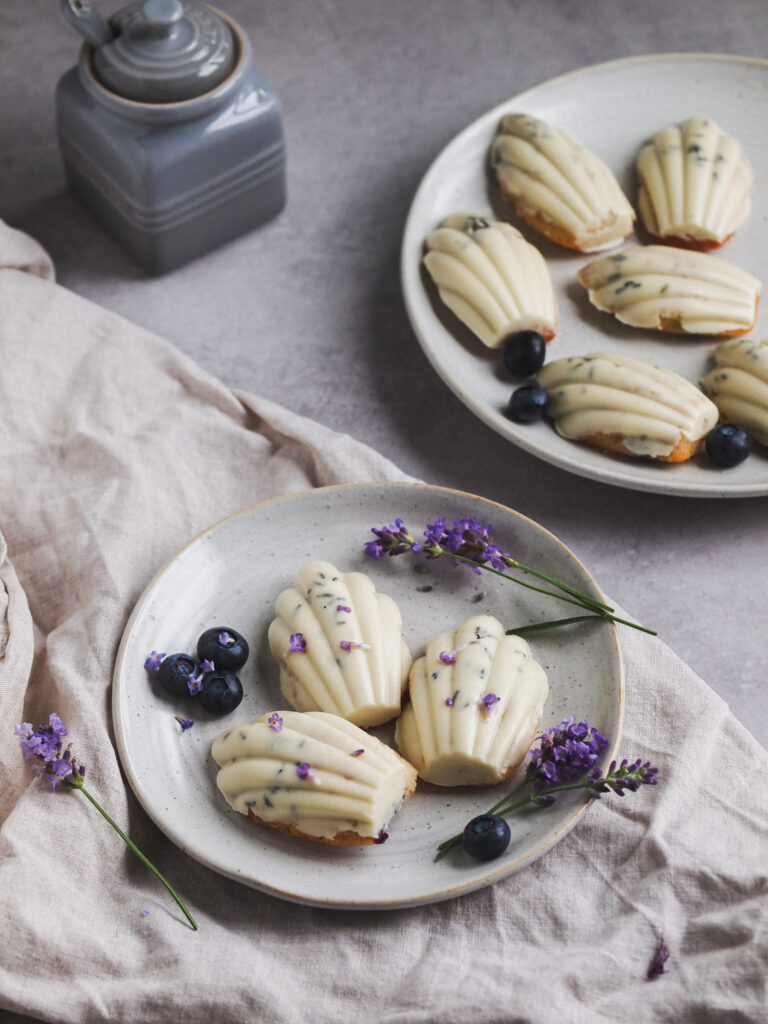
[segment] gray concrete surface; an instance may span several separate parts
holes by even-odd
[[[399,242],[410,200],[427,166],[452,135],[483,112],[528,86],[583,65],[634,54],[699,50],[764,57],[768,10],[764,0],[644,0],[317,0],[220,0],[251,36],[256,61],[283,100],[287,135],[289,202],[284,214],[270,225],[163,278],[147,279],[68,195],[54,132],[53,95],[57,79],[76,59],[79,43],[52,0],[2,0],[0,13],[0,217],[37,237],[55,259],[60,283],[166,337],[229,385],[263,394],[379,449],[412,475],[501,501],[542,523],[573,549],[613,599],[650,626],[718,692],[752,733],[768,745],[766,529],[768,498],[729,501],[676,498],[617,489],[557,470],[516,449],[475,419],[441,382],[421,352],[405,315],[398,279]],[[100,0],[102,13],[111,14],[121,4]]]

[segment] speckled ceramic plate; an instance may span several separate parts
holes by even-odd
[[[498,542],[522,561],[600,597],[599,591],[584,567],[555,537],[527,518],[485,499],[441,488],[406,484],[371,484],[322,488],[258,505],[217,523],[189,543],[150,583],[127,623],[114,672],[113,713],[119,753],[129,781],[145,810],[175,844],[216,871],[278,897],[322,907],[373,909],[405,907],[446,899],[492,883],[536,860],[564,836],[586,809],[589,802],[572,793],[551,809],[527,812],[511,818],[512,843],[506,856],[487,865],[469,859],[463,852],[434,863],[435,846],[495,802],[502,790],[450,791],[420,783],[416,793],[392,821],[387,842],[379,846],[351,848],[320,846],[256,825],[227,807],[215,784],[216,767],[210,755],[211,741],[226,727],[283,706],[277,670],[265,641],[276,595],[292,582],[296,570],[310,558],[327,558],[344,571],[363,570],[400,605],[408,647],[416,657],[432,634],[485,610],[510,627],[569,614],[570,606],[483,573],[481,577],[443,561],[426,562],[410,555],[376,562],[362,553],[371,528],[401,517],[416,536],[439,516],[476,519],[493,524]],[[613,625],[604,622],[583,624],[530,640],[535,656],[547,671],[550,687],[542,728],[571,715],[587,719],[612,740],[605,759],[612,757],[619,735],[623,702],[622,668]],[[214,720],[190,700],[169,698],[148,676],[142,665],[149,651],[194,651],[198,634],[212,625],[227,625],[242,632],[251,642],[252,657],[240,674],[245,690],[244,702],[232,715]],[[195,726],[182,734],[175,714],[195,719]],[[415,571],[416,563],[427,564],[426,574]]]
[[[501,369],[499,353],[489,352],[442,304],[421,265],[424,239],[447,214],[463,210],[494,215],[512,222],[546,255],[559,306],[559,329],[548,349],[548,359],[619,350],[662,365],[697,383],[708,367],[711,351],[718,340],[635,330],[594,309],[575,277],[579,268],[594,258],[557,247],[518,221],[510,205],[499,200],[497,186],[487,171],[487,152],[502,114],[515,110],[530,113],[563,128],[604,159],[616,174],[631,202],[635,199],[634,161],[642,141],[660,127],[696,114],[708,115],[742,143],[756,174],[749,220],[716,254],[752,273],[764,283],[764,293],[753,338],[768,338],[768,249],[763,242],[768,211],[768,137],[759,129],[768,119],[768,62],[726,55],[670,54],[626,59],[588,67],[541,84],[490,110],[460,133],[434,160],[414,197],[404,233],[401,267],[405,303],[415,332],[433,367],[464,404],[492,429],[525,450],[550,463],[583,476],[634,489],[698,497],[736,497],[768,494],[768,454],[762,448],[735,469],[718,470],[703,455],[678,466],[612,455],[559,437],[548,421],[525,427],[510,422],[503,413],[515,384]],[[630,237],[624,245],[635,245],[645,239]]]

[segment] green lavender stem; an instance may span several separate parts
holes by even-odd
[[[507,635],[522,635],[530,633],[596,619],[603,620],[608,619],[615,622],[626,625],[654,636],[658,635],[656,631],[628,621],[616,616],[596,614],[591,614],[547,621],[509,629],[505,631]]]
[[[165,887],[186,917],[193,929],[198,931],[198,926],[188,910],[171,885],[100,805],[96,800],[85,788],[82,783],[82,776],[77,773],[73,779],[67,780],[73,788],[79,789],[142,862],[160,881]]]
[[[531,783],[524,782],[511,793],[507,794],[484,814],[494,814],[505,817],[530,804],[537,806],[536,801],[537,793],[534,789],[523,799],[506,805],[522,787]],[[461,843],[463,838],[463,832],[453,836],[439,845],[435,861],[443,859],[449,851]],[[569,790],[586,789],[590,784],[583,779],[581,782],[561,785],[549,788],[545,791],[547,795]]]

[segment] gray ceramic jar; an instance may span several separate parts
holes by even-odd
[[[204,5],[170,0],[148,0],[130,5],[99,27],[96,32],[80,30],[91,41],[83,44],[78,65],[61,77],[56,94],[57,132],[71,191],[149,274],[162,274],[260,225],[279,213],[285,203],[285,145],[280,101],[266,80],[253,66],[250,42],[237,24],[226,15]],[[62,0],[62,7],[93,14],[86,0]]]

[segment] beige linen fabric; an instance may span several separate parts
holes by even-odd
[[[625,630],[621,639],[628,673],[624,752],[659,764],[662,784],[623,799],[606,796],[546,858],[497,885],[457,900],[406,911],[347,913],[292,906],[218,876],[183,854],[148,820],[122,778],[111,731],[110,676],[123,625],[147,581],[186,539],[230,512],[268,497],[339,481],[405,478],[387,459],[261,398],[228,390],[162,340],[54,285],[46,255],[26,237],[0,226],[0,551],[0,1007],[2,1020],[157,1022],[472,1022],[752,1022],[766,1020],[768,755],[735,720],[721,700],[660,641]],[[12,730],[16,721],[42,722],[54,709],[64,718],[88,771],[89,786],[188,902],[201,927],[191,932],[167,894],[77,792],[52,792],[31,777]],[[667,974],[649,983],[645,973],[662,934],[671,952]]]

